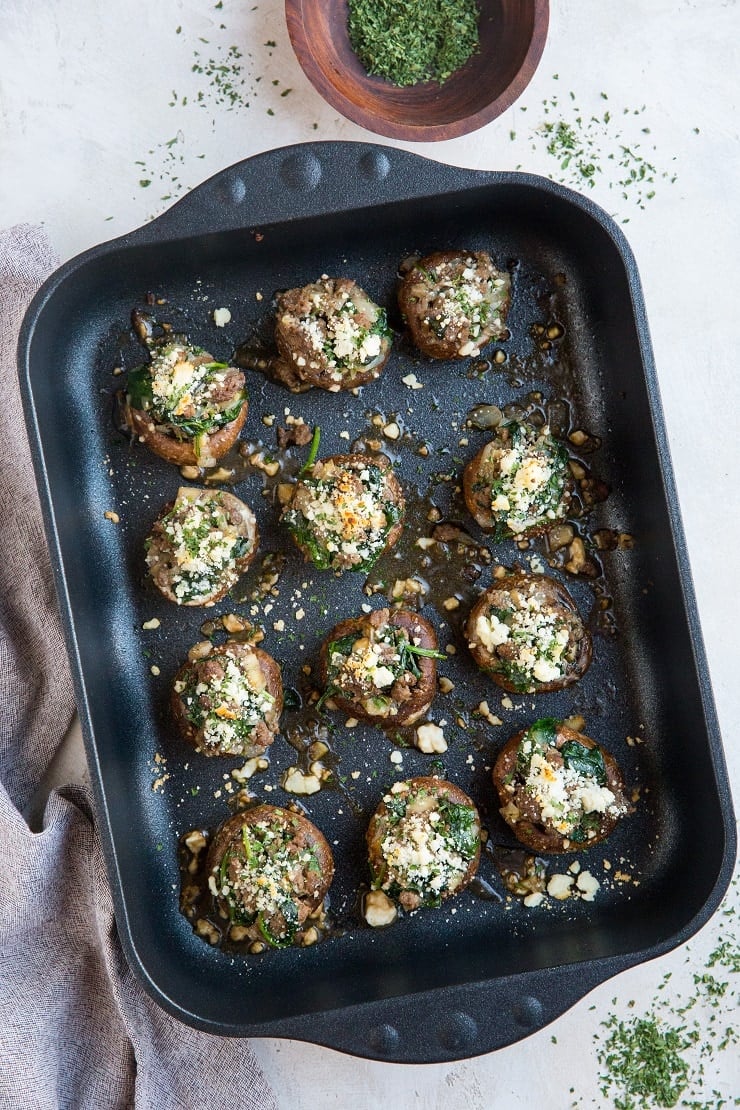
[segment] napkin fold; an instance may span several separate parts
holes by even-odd
[[[0,570],[0,1016],[0,1108],[15,1110],[105,1110],[111,1108],[276,1110],[276,1103],[247,1041],[204,1034],[174,1020],[147,995],[126,963],[119,942],[91,798],[83,787],[72,785],[49,795],[41,832],[32,832],[23,816],[70,723],[75,708],[19,394],[15,364],[18,328],[31,298],[56,263],[43,229],[22,224],[0,234],[0,519],[3,525]]]

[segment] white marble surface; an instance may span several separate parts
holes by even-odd
[[[740,704],[736,661],[740,652],[735,553],[740,545],[737,419],[740,397],[737,351],[740,227],[737,205],[740,157],[737,75],[740,71],[740,7],[732,0],[560,0],[553,4],[550,35],[539,71],[517,106],[474,136],[411,148],[442,161],[484,169],[524,169],[569,180],[537,129],[547,120],[567,115],[574,103],[601,121],[592,130],[601,171],[590,195],[621,221],[636,255],[645,294],[676,476],[716,700],[732,778],[736,783],[740,766],[736,730]],[[0,0],[0,223],[43,221],[62,259],[140,224],[167,207],[173,197],[232,162],[264,149],[308,139],[370,139],[371,135],[334,114],[310,87],[291,53],[279,0],[224,0],[223,7],[187,0]],[[406,1067],[364,1062],[298,1043],[264,1041],[255,1046],[285,1108],[304,1110],[318,1106],[460,1108],[606,1106],[612,1101],[599,1094],[595,1033],[618,995],[620,1013],[639,1013],[649,1006],[666,971],[674,972],[666,996],[676,1004],[732,919],[716,917],[688,947],[603,985],[552,1026],[507,1050],[453,1066]],[[227,112],[193,61],[223,60],[233,43],[241,48],[246,100]],[[654,196],[640,210],[634,186],[623,196],[613,182],[621,146],[636,144],[657,170]],[[713,1087],[726,1096],[740,1092],[737,1050],[728,1049],[705,1061],[705,1088],[690,1093],[714,1108]],[[85,774],[79,738],[74,738],[51,777],[56,781]],[[729,1023],[738,1000],[734,984],[722,1001]],[[559,100],[547,116],[544,102]],[[708,1022],[710,1011],[692,1010]]]

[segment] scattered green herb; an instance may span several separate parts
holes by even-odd
[[[684,1025],[672,1027],[652,1017],[634,1017],[625,1022],[612,1017],[602,1024],[611,1032],[604,1045],[602,1062],[609,1070],[602,1078],[602,1094],[608,1097],[615,1088],[621,1094],[614,1104],[622,1110],[635,1110],[656,1105],[662,1107],[674,1107],[689,1083],[689,1066],[682,1053],[694,1044],[698,1034],[687,1031]]]
[[[423,5],[416,0],[349,0],[348,30],[351,43],[368,74],[383,77],[401,88],[432,80],[443,83],[477,51],[479,44],[479,11],[475,0],[427,0]]]
[[[658,168],[654,143],[646,150],[644,136],[651,134],[649,126],[635,127],[646,110],[646,104],[638,108],[625,107],[620,114],[612,110],[583,111],[579,106],[575,92],[569,90],[567,102],[563,104],[555,93],[541,102],[545,119],[530,135],[531,149],[536,152],[544,145],[545,151],[558,164],[551,176],[563,184],[579,188],[595,188],[598,184],[614,192],[619,191],[623,201],[633,201],[642,210],[654,196],[658,182],[676,182],[676,173]],[[600,100],[609,101],[608,93],[601,91]],[[515,134],[512,130],[509,134],[513,141]]]

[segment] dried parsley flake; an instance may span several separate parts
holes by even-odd
[[[351,43],[368,74],[383,77],[401,88],[432,80],[441,84],[465,63],[479,47],[478,23],[480,14],[475,0],[391,0],[349,0],[348,30]]]
[[[618,1093],[614,1104],[624,1110],[635,1110],[652,1106],[674,1107],[689,1084],[690,1068],[682,1053],[697,1040],[698,1032],[687,1032],[685,1026],[671,1027],[658,1022],[652,1017],[634,1018],[626,1022],[612,1018],[604,1023],[610,1032],[601,1055],[601,1063],[607,1067],[607,1073],[602,1075],[602,1093],[608,1097],[614,1088]]]

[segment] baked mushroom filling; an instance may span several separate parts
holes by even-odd
[[[212,894],[223,902],[232,924],[248,926],[255,924],[266,941],[274,947],[285,947],[291,943],[299,926],[313,907],[313,899],[321,884],[321,866],[316,852],[312,848],[297,844],[292,829],[281,822],[262,821],[242,824],[240,841],[234,839],[209,878],[209,886]]]
[[[510,279],[508,275],[499,273],[470,255],[464,261],[450,260],[438,263],[432,270],[421,270],[430,307],[422,322],[439,338],[452,339],[455,335],[464,340],[458,352],[462,356],[479,354],[481,346],[493,335],[503,333],[505,316],[510,292]]]
[[[245,659],[241,665],[228,653],[206,659],[191,675],[175,684],[175,690],[182,699],[188,721],[201,731],[200,745],[218,754],[240,753],[273,708],[275,699],[265,687],[265,680],[258,660],[252,656]]]
[[[442,653],[430,648],[424,648],[410,639],[406,630],[387,623],[377,628],[368,625],[366,631],[357,631],[327,645],[327,686],[319,704],[333,695],[338,694],[362,707],[367,714],[382,718],[397,715],[401,707],[412,695],[422,676],[418,661],[419,657],[446,658]]]
[[[219,503],[217,494],[195,498],[179,493],[172,510],[160,519],[159,527],[164,536],[176,567],[171,577],[172,591],[179,602],[207,601],[223,581],[225,576],[233,573],[237,560],[248,554],[252,542],[249,537],[243,536]],[[151,536],[147,542],[147,564],[153,566],[159,557],[152,549]]]
[[[387,495],[385,474],[380,467],[370,465],[353,468],[316,463],[310,476],[303,477],[296,489],[292,504],[282,516],[298,544],[306,549],[317,568],[369,570],[383,551],[388,534],[400,517],[400,509]]]
[[[503,675],[520,692],[535,692],[538,684],[557,682],[567,674],[577,658],[580,642],[584,634],[583,626],[577,614],[564,614],[545,600],[534,583],[527,588],[493,592],[489,608],[477,617],[472,633],[476,640],[492,656],[487,669]]]
[[[626,802],[607,786],[607,775],[602,752],[598,746],[591,748],[574,739],[565,739],[558,734],[560,722],[544,717],[532,725],[524,734],[517,750],[516,770],[503,783],[514,787],[513,805],[528,818],[530,814],[529,800],[534,804],[537,822],[556,831],[576,844],[595,838],[605,817],[618,818],[629,812]]]
[[[331,281],[307,287],[304,291],[310,303],[309,311],[303,313],[285,312],[279,320],[285,329],[299,334],[308,351],[315,353],[315,359],[307,358],[297,352],[293,356],[297,366],[315,370],[325,368],[331,371],[331,377],[338,383],[355,372],[371,370],[383,360],[391,335],[387,323],[385,311],[368,299],[357,286],[349,285],[353,292]]]
[[[423,788],[416,791],[404,791],[402,782],[383,798],[386,811],[384,819],[386,826],[381,844],[382,863],[374,862],[373,888],[382,890],[412,909],[420,905],[438,906],[443,896],[452,894],[464,883],[470,862],[475,858],[478,850],[480,829],[476,814],[471,807],[450,801],[444,796]]]
[[[237,418],[247,397],[244,376],[240,370],[215,360],[201,348],[182,342],[173,342],[156,347],[150,363],[134,370],[129,376],[127,387],[127,400],[132,407],[150,413],[163,430],[179,438],[194,439],[198,455],[198,441]]]
[[[490,503],[493,514],[504,527],[517,536],[531,528],[563,518],[568,510],[565,495],[568,467],[568,455],[566,449],[551,437],[549,427],[545,426],[540,430],[524,424],[513,423],[506,426],[507,436],[490,444],[485,465],[490,474]],[[482,485],[476,482],[473,488],[480,489]]]

